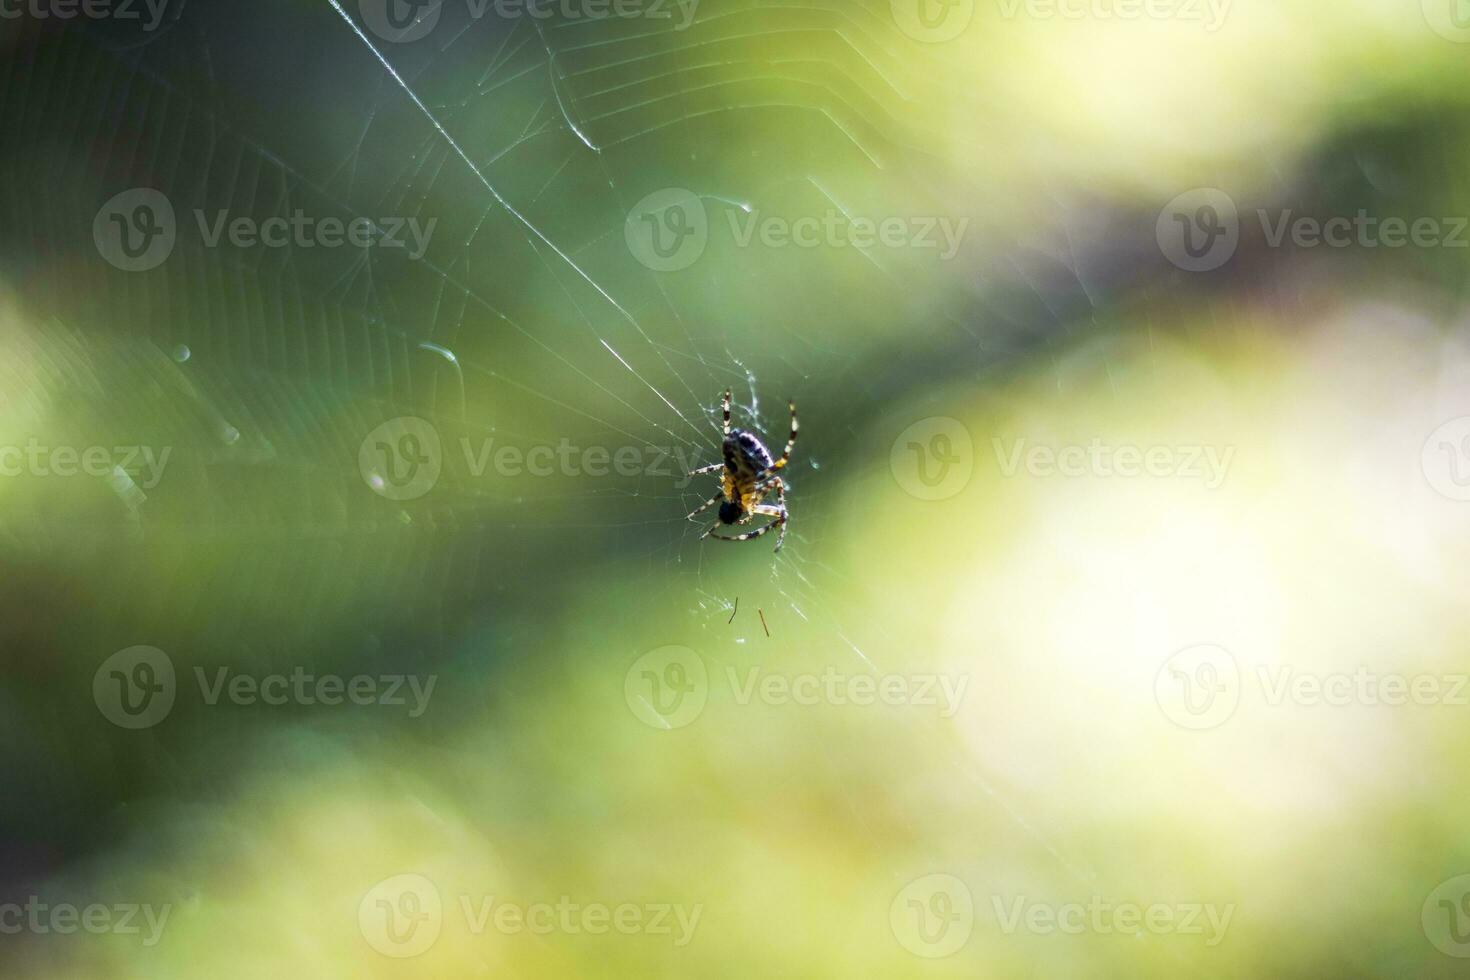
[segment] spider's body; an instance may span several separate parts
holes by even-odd
[[[790,405],[791,427],[789,439],[782,456],[776,460],[757,436],[744,430],[730,428],[731,391],[727,390],[723,398],[724,438],[722,448],[723,462],[693,470],[691,476],[723,470],[719,492],[688,516],[692,519],[709,507],[719,504],[719,522],[707,529],[702,537],[713,536],[722,540],[741,541],[754,539],[774,527],[780,528],[775,551],[779,551],[783,543],[789,515],[785,506],[785,486],[777,472],[788,464],[797,435],[798,427],[794,404]],[[772,517],[768,524],[734,537],[712,534],[721,525],[748,524],[756,515]],[[765,497],[776,492],[778,504],[764,504]]]
[[[756,435],[735,428],[726,436],[723,443],[724,473],[722,477],[722,496],[727,503],[721,507],[721,520],[728,524],[737,523],[740,513],[752,511],[764,494],[756,489],[758,480],[773,469],[773,456]],[[736,514],[737,520],[726,519],[727,507]]]

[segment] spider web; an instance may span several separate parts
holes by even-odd
[[[13,549],[59,548],[156,627],[169,598],[143,594],[135,560],[109,562],[152,534],[227,542],[225,558],[201,573],[194,555],[152,556],[154,577],[188,596],[191,611],[175,628],[196,646],[228,648],[243,625],[277,624],[281,636],[253,641],[271,656],[306,644],[360,664],[358,634],[324,636],[319,623],[354,617],[377,649],[443,647],[477,608],[514,602],[524,561],[630,567],[650,574],[672,617],[719,649],[752,648],[767,627],[792,644],[816,634],[839,637],[856,670],[880,670],[904,640],[875,632],[857,604],[828,598],[841,581],[831,558],[865,515],[842,508],[844,484],[889,450],[864,442],[887,401],[923,377],[981,376],[1085,319],[1094,295],[1127,264],[1076,242],[1068,208],[1031,243],[993,243],[961,163],[976,141],[948,121],[975,107],[952,65],[895,29],[886,4],[701,2],[687,30],[654,18],[474,17],[466,5],[446,2],[429,38],[399,45],[375,36],[354,4],[265,2],[182,7],[156,37],[27,26],[0,90],[0,117],[11,131],[44,134],[6,164],[5,206],[24,230],[7,250],[29,318],[48,325],[22,344],[56,383],[27,377],[48,412],[77,412],[56,390],[81,395],[88,423],[176,446],[175,478],[194,492],[99,499],[87,548],[45,523],[40,501],[13,510],[4,528]],[[708,496],[708,483],[679,486],[676,460],[632,478],[499,480],[449,465],[427,497],[398,503],[368,493],[356,463],[362,439],[386,418],[411,415],[431,421],[451,458],[463,441],[673,449],[703,464],[717,454],[719,393],[735,388],[736,422],[781,444],[787,395],[797,400],[804,426],[788,482],[792,521],[784,550],[703,542],[685,515]],[[951,265],[875,251],[739,249],[722,232],[732,214],[818,214],[828,207],[844,214],[970,214],[966,251]],[[204,248],[192,228],[194,210],[264,219],[296,212],[437,222],[421,261],[390,250]],[[180,240],[170,260],[143,276],[100,263],[86,234],[99,204],[127,187],[158,188],[179,213]],[[624,241],[628,214],[642,198],[668,187],[691,190],[709,213],[710,245],[693,266],[670,274],[647,269]],[[957,769],[1045,847],[1045,835],[979,772]]]

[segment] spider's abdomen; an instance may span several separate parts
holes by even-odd
[[[753,479],[760,473],[770,468],[773,463],[773,458],[769,451],[756,436],[743,430],[733,429],[725,439],[723,445],[724,464],[727,472],[739,482]]]

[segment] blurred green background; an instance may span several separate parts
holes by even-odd
[[[0,469],[0,551],[0,725],[8,751],[0,812],[0,962],[12,977],[905,976],[1461,976],[1470,943],[1470,847],[1459,824],[1470,783],[1464,763],[1470,368],[1465,309],[1470,203],[1470,18],[1450,0],[772,3],[714,0],[605,15],[565,2],[544,15],[467,3],[197,2],[65,17],[43,2],[0,25]],[[780,446],[792,397],[803,424],[788,478],[789,538],[723,545],[685,518],[716,486],[683,470],[718,458],[720,394],[731,387],[738,424]],[[218,215],[253,226],[297,215],[429,229],[423,250],[210,242]],[[1290,229],[1362,215],[1379,223],[1337,248]],[[117,234],[171,229],[132,271]],[[99,472],[64,475],[56,449],[108,451]],[[853,244],[853,219],[896,223],[893,243]],[[336,679],[339,705],[290,686],[296,675]],[[1383,677],[1432,685],[1418,701],[1383,697]],[[780,239],[800,219],[827,223],[809,247]],[[55,919],[54,907],[101,908],[91,928]],[[957,231],[953,255],[921,241],[929,227]],[[1311,685],[1373,677],[1330,700]],[[1388,217],[1424,233],[1387,243]],[[281,704],[250,687],[275,676]]]

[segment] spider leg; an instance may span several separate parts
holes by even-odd
[[[688,476],[692,477],[715,472],[724,468],[723,462],[717,462],[701,467],[690,472]]]
[[[737,536],[726,536],[712,533],[720,524],[712,525],[702,537],[712,537],[719,540],[738,542],[750,540],[757,538],[774,528],[780,528],[775,551],[779,552],[784,540],[788,516],[784,509],[774,505],[761,505],[756,508],[756,513],[774,518],[771,522]]]
[[[789,514],[785,505],[785,483],[778,477],[774,477],[770,482],[777,494],[778,504],[758,504],[751,510],[751,516],[767,516],[772,518],[771,522],[753,530],[734,537],[730,537],[712,533],[720,526],[718,523],[710,527],[702,537],[712,537],[729,541],[742,541],[754,539],[775,527],[779,527],[778,539],[773,553],[780,551],[783,545],[789,519]]]
[[[715,495],[701,505],[687,516],[685,520],[691,520],[724,499],[723,489],[715,493]]]
[[[754,487],[757,491],[768,492],[773,489],[777,491],[779,499],[784,503],[785,484],[781,477],[773,475],[773,470],[765,470],[755,483]]]
[[[731,409],[732,389],[726,389],[723,396],[722,408],[723,412],[723,434],[728,437],[731,427]]]
[[[770,470],[775,471],[784,467],[788,464],[791,453],[795,445],[799,428],[794,401],[788,403],[791,416],[791,427],[787,443],[781,457],[771,465]]]

